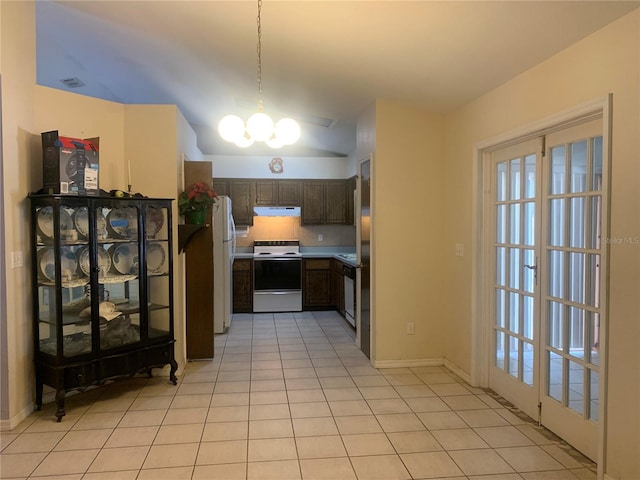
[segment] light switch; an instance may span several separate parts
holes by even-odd
[[[20,268],[24,266],[24,259],[23,252],[21,251],[16,251],[11,253],[11,267],[14,268]]]
[[[319,233],[321,234],[318,234],[317,238],[319,242],[322,242],[323,240],[323,234]]]
[[[455,248],[455,255],[459,257],[463,257],[464,255],[464,244],[460,243],[456,243]]]

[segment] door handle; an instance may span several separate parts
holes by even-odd
[[[530,270],[533,270],[535,283],[537,286],[537,276],[538,270],[537,272],[538,266],[536,265],[526,265],[525,263],[524,267]]]

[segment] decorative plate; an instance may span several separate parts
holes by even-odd
[[[77,230],[83,237],[88,238],[89,234],[89,230],[88,207],[81,207],[76,210],[74,215],[74,219],[75,225]],[[96,222],[97,232],[104,232],[106,229],[106,220],[100,211],[96,211]]]
[[[112,233],[118,237],[123,238],[131,238],[137,231],[137,219],[135,213],[129,208],[124,208],[120,209],[113,209],[107,216],[107,226]]]
[[[154,207],[148,207],[146,210],[146,223],[145,221],[146,234],[148,238],[154,238],[158,232],[162,229],[164,222],[164,215],[162,209]]]
[[[137,273],[138,267],[138,257],[137,244],[129,243],[113,244],[109,249],[109,253],[111,257],[113,267],[118,273],[122,274]]]
[[[74,216],[74,220],[76,227],[77,231],[84,237],[88,237],[89,232],[88,209],[87,207],[81,207],[76,210]]]
[[[147,269],[148,273],[155,274],[163,273],[166,260],[166,254],[164,249],[162,245],[158,243],[150,243],[147,248]]]
[[[39,209],[37,216],[37,224],[38,228],[43,235],[48,238],[52,238],[54,233],[53,214],[53,207],[49,206]],[[65,208],[60,208],[60,231],[74,229],[74,224],[72,218]]]
[[[50,281],[55,281],[55,253],[53,248],[47,247],[39,250],[39,266],[41,274]],[[61,252],[60,262],[61,272],[61,276],[63,280],[70,279],[76,275],[78,263],[76,257],[71,249],[62,247]]]
[[[110,268],[112,263],[111,258],[107,252],[103,247],[99,246],[97,250],[98,256],[98,267],[100,271],[99,274],[102,276],[106,275]],[[85,275],[90,276],[90,265],[89,250],[87,246],[81,249],[79,256],[79,262],[80,268]]]

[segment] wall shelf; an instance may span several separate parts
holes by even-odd
[[[201,225],[182,224],[178,226],[178,247],[179,253],[183,253],[187,245],[193,236],[199,231],[210,226],[209,224]]]

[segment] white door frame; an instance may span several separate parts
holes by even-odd
[[[489,155],[492,150],[500,148],[579,123],[598,116],[602,116],[603,128],[603,189],[610,199],[610,180],[612,93],[517,129],[476,143],[473,148],[472,225],[472,271],[471,312],[476,312],[471,319],[471,384],[475,386],[489,387],[489,370],[491,362],[490,339],[492,322],[490,307],[484,300],[491,282],[491,271],[484,266],[485,259],[490,258],[492,245],[486,239],[487,234],[485,221],[483,217],[484,211],[491,200],[488,196],[488,185],[492,173],[489,163]],[[601,324],[600,335],[600,348],[603,353],[600,366],[598,442],[598,453],[597,460],[599,480],[604,478],[606,454],[607,394],[608,363],[606,353],[608,349],[609,286],[607,281],[603,288],[601,306],[604,320]],[[608,277],[609,251],[607,242],[602,241],[602,278]],[[603,232],[610,232],[610,202],[608,199],[602,213]]]

